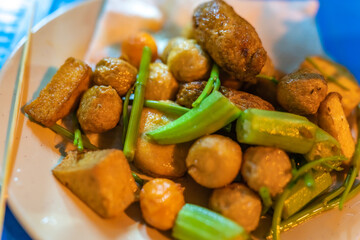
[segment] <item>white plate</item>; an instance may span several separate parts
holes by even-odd
[[[52,131],[30,122],[22,115],[20,120],[21,134],[16,138],[19,140],[18,151],[9,189],[9,203],[12,210],[22,225],[32,238],[39,239],[157,239],[166,238],[167,234],[160,233],[144,225],[137,204],[133,204],[123,215],[116,219],[106,220],[100,218],[55,179],[50,171],[60,158],[59,149],[55,147],[56,136]],[[45,83],[41,82],[49,66],[60,66],[68,56],[83,58],[91,37],[100,5],[98,0],[84,3],[56,16],[38,29],[34,35],[32,49],[31,62],[30,81],[25,90],[24,103],[30,100]],[[284,239],[360,239],[360,196],[348,203],[342,212],[335,210],[324,214],[282,235]],[[19,47],[5,65],[0,74],[0,143],[1,149],[0,156],[1,160],[4,155],[4,146],[14,85],[22,47]]]

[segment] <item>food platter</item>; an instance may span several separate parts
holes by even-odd
[[[167,239],[169,234],[160,232],[145,226],[136,202],[117,219],[105,220],[100,218],[75,196],[58,182],[51,174],[51,170],[61,157],[61,149],[57,144],[60,139],[50,130],[30,122],[21,114],[19,129],[21,133],[16,137],[19,141],[14,169],[9,189],[9,206],[21,224],[33,239],[39,239]],[[33,41],[29,82],[25,89],[22,105],[34,98],[45,84],[46,75],[51,73],[51,68],[59,66],[70,56],[84,58],[94,30],[97,14],[101,6],[101,1],[90,1],[58,13],[36,27]],[[334,210],[321,215],[302,225],[282,235],[282,239],[358,239],[360,235],[359,223],[360,211],[360,196],[346,204],[343,211]],[[2,161],[7,131],[8,121],[14,87],[22,46],[20,46],[12,55],[1,71],[0,76],[0,101],[2,105],[0,111],[0,141],[1,151],[0,157]]]

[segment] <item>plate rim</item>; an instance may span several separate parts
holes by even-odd
[[[100,1],[107,1],[105,0],[88,0],[84,1],[70,3],[65,5],[56,10],[52,13],[45,17],[34,26],[33,26],[31,30],[32,34],[36,33],[46,25],[67,12],[77,8],[80,8],[85,5]],[[37,231],[30,226],[20,212],[20,211],[16,206],[8,193],[7,205],[12,213],[19,224],[31,239],[41,239],[41,237]],[[27,39],[27,36],[24,36],[19,42],[14,49],[5,62],[0,70],[0,76],[2,76],[5,68],[6,70],[11,60],[18,52],[22,50]],[[7,139],[5,139],[5,146],[7,143]],[[22,132],[18,134],[21,136]]]

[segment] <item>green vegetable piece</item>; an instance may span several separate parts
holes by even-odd
[[[286,151],[304,154],[311,150],[314,144],[316,131],[318,127],[309,121],[304,117],[289,113],[263,110],[257,109],[246,109],[240,116],[237,121],[236,128],[237,136],[237,140],[241,143],[270,146],[278,147]]]
[[[339,145],[338,141],[329,134],[320,128],[317,128],[315,138],[315,142],[313,146],[309,152],[304,155],[305,159],[308,161],[313,161],[322,158],[342,155],[340,144]],[[324,164],[317,167],[316,170],[329,171],[340,166],[342,162],[336,161],[332,162],[328,162],[325,166]]]
[[[73,133],[61,126],[57,124],[52,125],[54,126],[48,127],[56,133],[68,139],[73,141],[75,138],[75,137],[74,133]],[[90,141],[84,136],[82,136],[83,146],[85,148],[89,150],[98,150],[98,147],[97,147],[90,143]]]
[[[255,76],[258,78],[266,79],[270,81],[276,85],[280,82],[275,78],[275,77],[262,74],[259,74]]]
[[[312,171],[308,172],[304,175],[304,182],[306,186],[310,188],[314,187],[315,183],[315,181],[313,177],[313,174],[310,172]]]
[[[123,151],[128,161],[133,161],[135,153],[135,148],[139,130],[139,125],[144,102],[145,89],[147,80],[149,75],[149,68],[151,57],[151,51],[149,47],[145,46],[143,50],[142,56],[140,64],[138,76],[135,85],[134,99],[131,112],[124,144],[124,148]]]
[[[210,76],[206,85],[199,97],[192,103],[192,107],[195,107],[199,105],[211,92],[213,90],[215,81],[219,79],[219,69],[217,65],[215,64],[213,64]],[[221,87],[220,86],[218,82],[216,84],[217,89],[218,88]]]
[[[147,107],[151,108],[156,109],[167,114],[174,114],[180,116],[186,113],[191,109],[184,107],[183,107],[171,101],[161,101],[149,100],[145,100],[144,106]]]
[[[149,138],[159,144],[175,144],[190,141],[207,134],[215,132],[238,118],[241,112],[238,108],[219,92],[215,91],[202,101],[199,106],[192,109],[174,121],[167,124],[167,125],[146,133]]]
[[[332,180],[331,175],[327,172],[316,172],[313,176],[315,182],[314,186],[310,188],[306,186],[305,180],[300,178],[291,189],[289,195],[286,199],[284,203],[284,209],[283,207],[282,217],[285,219],[297,212],[317,196],[323,192],[332,185]]]
[[[77,147],[78,151],[82,152],[84,150],[82,136],[78,120],[75,113],[73,115],[73,123],[75,131],[74,132],[74,136],[73,145]]]
[[[262,210],[262,215],[265,215],[266,213],[272,205],[273,204],[269,189],[266,187],[261,187],[259,190],[259,194],[262,200],[264,206]]]
[[[175,224],[173,228],[172,236],[176,239],[185,240],[223,240],[238,239],[236,240],[245,239],[249,239],[249,236],[246,232],[241,226],[229,219],[224,217],[221,215],[205,208],[201,207],[191,204],[185,204],[178,214]]]
[[[285,231],[296,226],[297,226],[302,223],[311,218],[324,212],[335,208],[339,206],[340,200],[339,196],[338,198],[332,199],[329,203],[325,204],[322,203],[322,202],[311,205],[305,209],[295,214],[289,218],[280,223],[279,231]],[[346,197],[345,202],[348,201],[360,193],[360,184],[358,184],[351,189],[349,193]],[[330,192],[327,196],[333,195],[334,192]],[[338,191],[343,189],[339,188],[341,189],[335,190],[338,194]]]
[[[123,121],[122,139],[122,143],[124,144],[128,127],[129,119],[129,110],[128,105],[129,107],[130,96],[134,90],[135,86],[134,84],[128,91],[126,94],[125,99],[123,105],[123,117],[122,115]]]

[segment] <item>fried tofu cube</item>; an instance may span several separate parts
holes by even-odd
[[[318,112],[318,118],[320,127],[327,132],[332,136],[339,142],[342,152],[344,156],[350,159],[355,151],[355,143],[351,133],[349,124],[345,115],[341,100],[341,94],[334,92],[328,94],[324,101],[320,105]]]
[[[82,94],[89,88],[92,71],[90,67],[83,62],[74,58],[70,57],[65,62],[59,69],[44,89],[42,89],[38,97],[24,108],[25,112],[36,121],[48,127],[51,126],[71,112],[79,101]]]
[[[135,193],[137,186],[131,173],[129,165],[122,151],[114,149],[102,150],[81,153],[74,151],[70,151],[60,164],[55,167],[52,171],[56,178],[99,215],[104,218],[109,218],[117,216],[123,212],[135,199]]]

